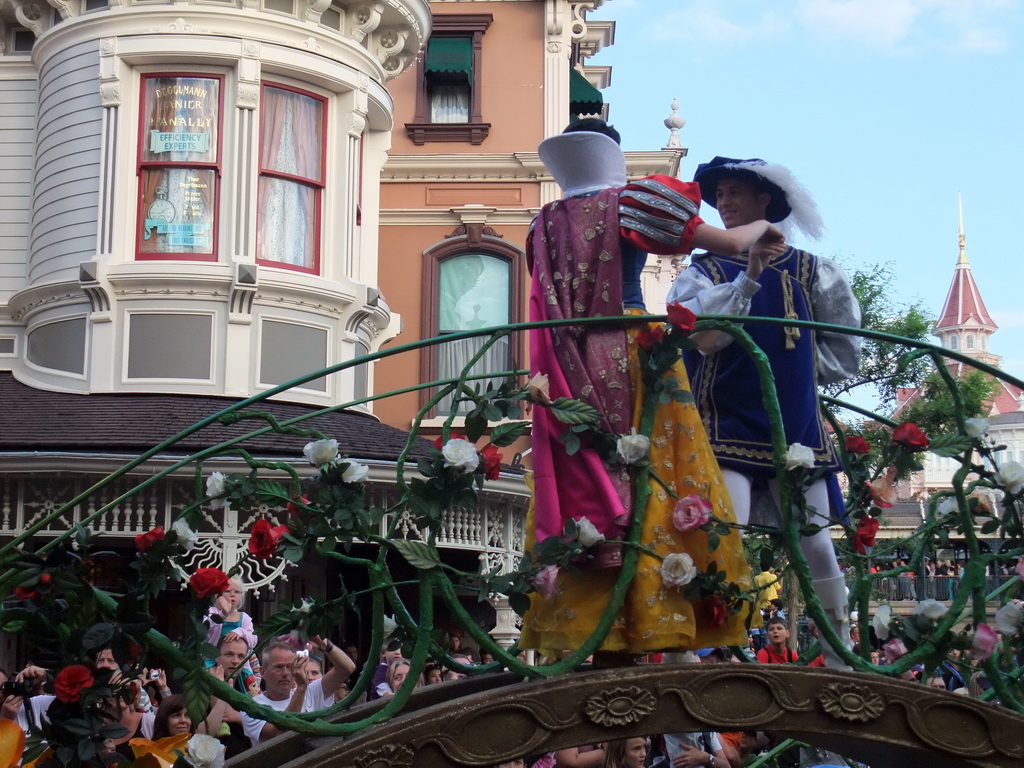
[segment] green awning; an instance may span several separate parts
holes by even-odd
[[[572,114],[587,114],[600,113],[604,104],[602,92],[591,84],[582,73],[574,68],[570,68],[570,110]]]
[[[470,37],[438,37],[429,39],[425,60],[425,73],[430,74],[441,75],[460,79],[464,78],[467,82],[472,83],[473,58],[472,41]]]

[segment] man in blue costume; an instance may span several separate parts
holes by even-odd
[[[801,537],[801,547],[809,563],[815,591],[843,642],[849,646],[848,600],[845,581],[838,566],[828,530],[829,519],[843,515],[842,496],[835,476],[840,464],[820,411],[816,387],[850,377],[858,369],[860,350],[859,337],[774,325],[750,324],[745,329],[768,357],[780,402],[787,444],[799,443],[813,451],[814,465],[829,470],[806,490],[810,522],[823,527],[815,534]],[[789,318],[860,327],[860,309],[844,272],[833,261],[790,247],[782,255],[758,257],[696,254],[668,293],[668,302],[679,302],[697,314],[744,315]],[[699,339],[700,349],[685,356],[693,392],[740,524],[749,522],[752,508],[761,509],[773,500],[776,511],[778,501],[769,422],[762,405],[759,379],[751,358],[725,333],[709,332]],[[821,237],[821,221],[812,197],[785,167],[758,159],[744,160],[719,157],[699,166],[693,180],[700,185],[702,200],[718,210],[726,229],[764,218],[785,230],[795,226],[814,238]],[[847,667],[827,645],[826,662],[829,667]]]

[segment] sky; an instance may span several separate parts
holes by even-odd
[[[786,165],[814,194],[828,232],[819,243],[797,236],[793,245],[842,261],[848,268],[889,263],[894,273],[893,299],[905,303],[920,300],[936,317],[942,308],[958,256],[958,192],[962,195],[966,253],[986,306],[998,326],[989,349],[1003,357],[1002,368],[1024,379],[1024,0],[671,0],[609,0],[589,18],[616,20],[615,42],[587,62],[613,67],[611,86],[604,91],[611,121],[621,133],[625,150],[649,150],[665,146],[670,132],[663,125],[674,97],[686,122],[679,139],[688,150],[679,175],[689,180],[698,164],[719,155],[737,158],[758,157]],[[711,224],[721,224],[715,211],[705,206],[701,213]]]

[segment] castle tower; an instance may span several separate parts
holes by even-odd
[[[946,348],[967,354],[982,362],[997,366],[1001,358],[989,351],[989,338],[999,328],[989,314],[971,272],[970,264],[966,255],[961,201],[959,208],[959,253],[952,281],[940,317],[933,330]]]

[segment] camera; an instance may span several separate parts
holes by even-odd
[[[29,683],[22,681],[9,680],[0,684],[0,693],[16,696],[29,697],[34,694],[34,686]]]
[[[162,670],[156,669],[152,669],[149,674],[150,679],[157,680],[160,676]]]
[[[308,650],[300,650],[296,652],[296,657],[306,658],[310,655]]]

